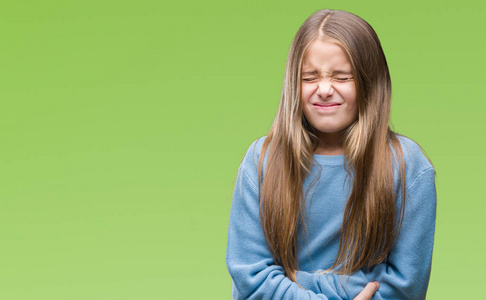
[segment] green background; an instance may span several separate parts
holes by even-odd
[[[392,119],[395,130],[416,140],[427,151],[437,171],[438,207],[436,238],[428,299],[468,299],[481,297],[485,287],[483,271],[486,267],[485,212],[485,83],[485,5],[478,1],[360,1],[173,1],[47,1],[1,1],[0,10],[0,299],[230,299],[231,281],[225,265],[226,235],[233,187],[239,163],[251,142],[267,133],[278,106],[286,56],[296,30],[309,15],[320,8],[347,9],[370,22],[380,37],[389,62],[394,88]]]

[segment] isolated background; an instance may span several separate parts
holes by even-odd
[[[438,213],[435,248],[428,299],[474,299],[484,294],[486,259],[485,177],[486,169],[484,131],[486,127],[484,6],[480,1],[380,1],[172,1],[55,1],[2,1],[0,8],[0,299],[230,299],[231,281],[225,266],[226,235],[233,186],[240,161],[251,142],[267,133],[277,109],[287,52],[296,30],[309,15],[321,8],[345,9],[358,14],[372,24],[381,39],[390,67],[394,86],[392,120],[395,130],[418,141],[431,157],[437,171]]]

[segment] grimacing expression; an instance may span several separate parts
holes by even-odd
[[[317,130],[319,135],[324,135],[328,133],[332,133],[341,132],[356,121],[358,117],[358,108],[356,87],[352,73],[352,67],[343,49],[337,44],[335,40],[329,39],[324,40],[318,39],[309,45],[308,51],[304,57],[302,66],[301,97],[304,115],[310,125]]]

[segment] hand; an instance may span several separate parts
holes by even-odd
[[[371,282],[366,285],[366,287],[353,299],[356,300],[371,300],[373,295],[377,291],[379,287],[379,283],[377,282]]]

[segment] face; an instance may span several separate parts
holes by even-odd
[[[318,39],[309,45],[308,52],[304,58],[302,68],[301,95],[303,108],[303,112],[307,120],[319,133],[322,138],[327,134],[340,133],[358,119],[358,110],[357,95],[350,62],[341,47],[329,39],[324,41]]]

